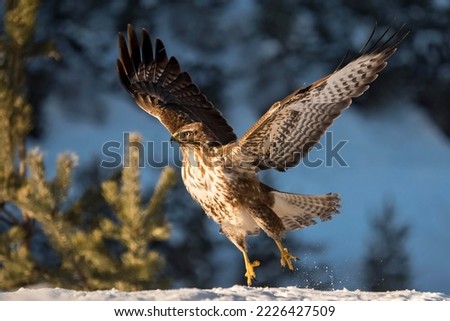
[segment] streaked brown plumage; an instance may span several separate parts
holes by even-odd
[[[340,113],[350,105],[353,98],[363,94],[385,66],[387,61],[407,34],[401,27],[386,40],[382,42],[389,29],[384,33],[371,49],[342,68],[304,88],[298,90],[276,103],[239,139],[222,115],[200,91],[186,72],[182,72],[175,57],[168,58],[163,43],[157,38],[154,53],[148,32],[143,29],[141,44],[130,24],[128,30],[128,41],[119,33],[120,58],[117,62],[119,77],[123,85],[132,95],[139,106],[162,123],[179,143],[183,156],[182,178],[189,193],[201,206],[209,217],[213,218],[221,227],[221,231],[243,253],[246,270],[247,284],[251,284],[255,276],[254,268],[259,265],[259,261],[251,262],[247,256],[246,235],[256,235],[261,229],[276,242],[281,254],[281,265],[293,269],[292,261],[296,258],[281,244],[285,232],[315,224],[317,219],[328,220],[338,211],[340,200],[338,194],[314,195],[303,195],[280,192],[260,182],[257,175],[258,171],[273,168],[283,171],[298,164]]]

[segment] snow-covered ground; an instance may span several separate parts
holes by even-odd
[[[340,290],[332,291],[321,291],[291,287],[267,288],[257,288],[241,286],[235,286],[228,288],[200,289],[192,288],[188,288],[173,290],[156,290],[133,292],[123,292],[115,290],[97,291],[88,292],[84,291],[78,291],[56,288],[26,289],[22,288],[14,292],[8,292],[0,293],[0,301],[7,300],[62,300],[66,301],[79,300],[117,300],[121,301],[136,300],[174,301],[185,300],[200,301],[204,300],[211,301],[239,301],[243,300],[252,301],[332,301],[336,300],[343,301],[348,301],[361,300],[365,301],[378,300],[390,300],[407,301],[411,300],[442,301],[450,301],[450,296],[441,293],[423,292],[412,290],[385,292],[372,292]]]

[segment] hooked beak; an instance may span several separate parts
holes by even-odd
[[[178,133],[174,133],[173,136],[170,137],[170,141],[171,145],[175,142],[179,143],[178,142],[179,135],[178,134]]]

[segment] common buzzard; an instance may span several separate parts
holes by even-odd
[[[259,181],[257,174],[260,170],[273,169],[283,171],[298,164],[342,111],[350,105],[353,98],[363,94],[385,66],[387,61],[395,52],[398,45],[408,33],[403,31],[403,26],[389,36],[389,29],[385,31],[375,44],[350,63],[306,87],[299,89],[280,101],[274,103],[268,111],[239,139],[222,115],[192,81],[188,73],[182,71],[175,57],[168,58],[162,40],[156,39],[154,50],[148,31],[143,29],[140,43],[132,26],[128,25],[127,35],[128,41],[119,33],[120,58],[116,62],[121,82],[142,109],[159,120],[179,144],[183,157],[182,178],[189,193],[208,215],[220,225],[222,233],[242,252],[245,264],[247,285],[251,285],[256,275],[254,270],[260,263],[249,259],[246,247],[246,236],[258,234],[261,229],[275,241],[281,255],[281,266],[293,270],[292,261],[297,258],[282,245],[282,237],[289,231],[315,224],[317,219],[330,220],[340,207],[338,194],[305,195],[281,192]],[[374,36],[375,29],[365,47]]]

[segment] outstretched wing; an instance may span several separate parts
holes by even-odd
[[[283,171],[298,164],[303,156],[317,143],[326,130],[339,115],[345,109],[351,104],[352,98],[360,96],[369,88],[369,84],[377,78],[379,72],[386,66],[388,58],[395,53],[397,45],[405,38],[408,32],[404,33],[401,26],[397,31],[386,40],[382,40],[388,33],[389,27],[368,51],[342,68],[304,88],[298,90],[282,100],[275,103],[247,132],[238,142],[243,153],[257,166],[261,169],[275,168]],[[373,33],[364,47],[369,43]]]
[[[172,135],[182,126],[195,122],[200,122],[207,126],[216,136],[221,144],[226,144],[237,139],[233,130],[220,113],[192,81],[188,73],[181,71],[179,64],[174,57],[168,58],[162,41],[157,38],[154,53],[148,32],[143,28],[142,33],[142,41],[140,45],[133,27],[128,24],[128,45],[123,35],[119,33],[119,43],[120,57],[117,61],[118,74],[122,84],[131,94],[139,106],[149,114],[159,119]]]

